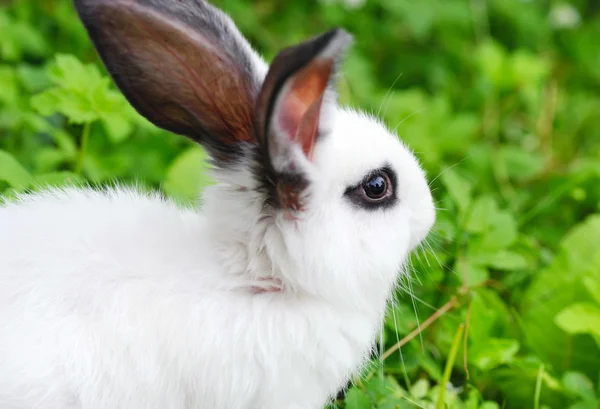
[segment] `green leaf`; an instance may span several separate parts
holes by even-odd
[[[45,147],[39,149],[35,152],[34,161],[34,167],[36,172],[47,172],[61,167],[69,158],[64,152],[58,149],[51,147]]]
[[[388,396],[377,404],[377,409],[414,409],[415,407],[414,401],[410,400],[405,397]]]
[[[568,407],[568,409],[598,409],[600,402],[599,402],[595,399],[593,400],[587,400],[578,402]]]
[[[123,142],[132,132],[134,127],[132,123],[126,118],[118,114],[117,115],[111,114],[107,114],[102,117],[102,122],[106,130],[107,135],[112,142],[116,144]]]
[[[458,272],[462,280],[468,280],[466,284],[467,284],[471,287],[479,285],[489,279],[489,271],[485,267],[486,263],[478,263],[478,259],[469,255],[466,257],[457,258],[454,270]]]
[[[481,343],[486,343],[488,338],[508,338],[514,334],[513,325],[514,327],[513,318],[506,303],[498,294],[498,293],[487,288],[480,288],[472,292],[471,299],[471,315],[469,333],[469,341],[474,344]]]
[[[437,215],[435,223],[433,230],[436,235],[440,235],[442,239],[448,242],[454,242],[456,238],[457,233],[457,229],[455,217],[447,212],[442,212]]]
[[[67,117],[71,123],[80,124],[90,123],[101,119],[108,137],[113,143],[121,143],[132,133],[134,126],[132,119],[131,108],[121,94],[109,88],[110,83],[107,77],[102,76],[97,66],[90,64],[83,64],[75,56],[59,54],[48,68],[49,77],[56,86],[30,98],[32,107],[44,116],[50,116],[58,112]]]
[[[49,76],[53,83],[54,83],[62,88],[83,93],[108,84],[107,79],[103,78],[97,66],[93,64],[84,64],[73,55],[67,54],[57,54],[53,62],[48,69]]]
[[[506,66],[507,64],[507,60],[506,51],[496,41],[486,41],[480,45],[475,54],[479,69],[487,80],[496,87],[500,88],[505,84],[510,82],[511,78],[507,74]]]
[[[203,149],[197,147],[193,147],[181,153],[170,166],[167,172],[166,180],[163,186],[165,192],[179,203],[184,204],[196,203],[203,188],[211,183],[208,173],[207,154]]]
[[[469,360],[480,369],[484,371],[488,371],[503,364],[506,364],[512,362],[520,348],[518,341],[514,339],[507,339],[491,338],[476,344],[469,350]]]
[[[26,64],[20,64],[17,69],[17,73],[20,80],[24,87],[30,92],[38,92],[50,86],[51,84],[46,69],[35,66]]]
[[[466,401],[465,402],[465,409],[479,409],[479,403],[481,399],[481,394],[478,390],[473,388],[469,390],[468,396]]]
[[[380,377],[382,376],[372,376],[369,380],[364,382],[363,385],[370,400],[377,402],[391,394],[397,395],[396,396],[404,394],[405,392],[400,386],[394,377],[390,376]]]
[[[582,279],[584,285],[589,292],[598,304],[600,304],[600,280],[597,280],[591,277],[585,277]]]
[[[501,250],[501,251],[490,253],[479,253],[471,258],[472,262],[476,265],[482,265],[502,270],[516,270],[526,268],[528,265],[527,259],[523,256],[514,252],[506,250]]]
[[[491,376],[490,382],[504,391],[504,393],[523,403],[516,406],[530,408],[533,401],[537,380],[540,373],[540,361],[534,357],[528,358],[514,359],[510,365],[504,365],[497,368],[490,372]],[[566,406],[564,390],[560,381],[544,370],[542,376],[541,393],[542,401],[555,403],[552,409]]]
[[[426,397],[429,391],[430,387],[429,381],[426,379],[421,378],[414,383],[411,388],[410,391],[411,396],[417,399],[421,399]]]
[[[569,231],[560,244],[560,250],[554,257],[550,266],[536,274],[532,282],[523,294],[521,304],[522,328],[528,345],[540,358],[556,367],[563,367],[564,362],[570,362],[571,368],[576,368],[585,372],[596,371],[600,364],[600,350],[593,339],[586,337],[571,337],[556,321],[557,316],[574,305],[591,298],[589,292],[583,285],[583,278],[590,277],[595,280],[600,280],[600,257],[598,253],[598,242],[600,242],[600,215],[593,215]],[[567,327],[572,329],[569,322],[561,322]],[[587,351],[584,355],[575,351]],[[566,321],[566,316],[561,317]]]
[[[346,395],[345,404],[345,409],[372,409],[371,403],[366,393],[355,387],[351,387],[348,391]]]
[[[440,178],[442,182],[446,187],[450,196],[457,205],[461,213],[465,212],[471,202],[471,198],[472,188],[471,184],[452,169],[448,169],[441,174]]]
[[[89,102],[82,95],[72,94],[63,89],[57,88],[53,88],[36,95],[31,98],[31,104],[33,108],[43,116],[50,116],[56,113],[60,113],[66,116],[72,122],[78,124],[82,124],[87,122],[91,122],[98,119],[98,115],[93,110]]]
[[[549,64],[539,55],[534,55],[527,51],[523,50],[518,50],[510,57],[510,67],[515,85],[520,86],[532,86],[534,87],[541,83],[547,76],[550,70]]]
[[[584,333],[591,334],[600,335],[600,308],[594,305],[587,303],[576,303],[564,309],[556,316],[555,320],[558,326],[570,334]]]
[[[490,196],[480,196],[474,203],[467,217],[466,224],[467,231],[479,234],[478,238],[473,239],[471,253],[476,254],[483,254],[485,259],[489,262],[490,257],[494,258],[497,251],[502,250],[513,244],[518,235],[517,224],[514,216],[507,211],[500,210],[496,200]],[[502,264],[500,260],[494,264]],[[487,264],[478,261],[477,264]]]
[[[513,215],[507,212],[499,212],[494,215],[493,220],[490,220],[490,225],[487,231],[482,234],[482,237],[480,242],[476,244],[477,251],[487,252],[493,250],[501,250],[505,249],[514,243],[518,235],[517,223]]]
[[[50,128],[49,132],[57,146],[61,149],[68,158],[72,158],[76,155],[77,151],[77,147],[74,140],[73,136],[59,128]]]
[[[38,175],[34,177],[32,183],[33,187],[37,190],[43,189],[49,187],[56,187],[79,186],[83,184],[84,180],[78,175],[74,173],[66,171],[59,172],[51,172]]]
[[[17,19],[5,12],[4,8],[0,8],[0,31],[2,34],[0,37],[0,55],[4,61],[17,61],[25,56],[42,57],[48,53],[50,47],[43,35],[33,26],[24,21]]]
[[[5,181],[17,191],[23,191],[28,187],[32,179],[30,174],[12,155],[7,152],[0,150],[0,181]]]
[[[580,275],[583,273],[587,275],[589,268],[598,271],[596,277],[600,278],[600,264],[598,264],[598,243],[600,240],[600,214],[589,216],[585,222],[574,227],[565,237],[561,243],[561,252],[566,258],[567,266],[560,267],[567,267],[570,271]]]
[[[499,212],[499,208],[495,199],[490,196],[481,196],[476,199],[474,203],[467,219],[466,226],[467,231],[475,233],[484,233],[492,221]]]
[[[530,152],[519,146],[510,145],[501,147],[498,153],[501,161],[502,160],[508,176],[513,179],[519,181],[525,181],[530,180],[538,175],[544,168],[545,161],[544,156],[538,153]]]
[[[593,400],[596,398],[594,389],[594,385],[592,381],[582,373],[573,371],[569,371],[564,374],[562,378],[562,382],[566,389],[570,391],[576,395],[586,400]]]
[[[0,104],[14,105],[16,103],[19,96],[19,90],[16,72],[15,72],[13,68],[9,66],[1,65],[0,68]]]

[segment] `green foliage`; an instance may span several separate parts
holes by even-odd
[[[133,110],[122,95],[116,91],[109,88],[110,82],[109,78],[102,76],[97,66],[92,64],[83,65],[75,56],[58,54],[48,68],[48,75],[51,82],[54,86],[34,96],[30,101],[33,109],[45,117],[59,113],[63,115],[72,123],[83,124],[101,121],[106,129],[106,134],[113,142],[118,143],[124,140],[132,132],[133,126],[132,120]]]
[[[422,160],[430,179],[439,211],[434,234],[413,256],[411,278],[404,281],[387,315],[381,339],[385,360],[375,357],[364,373],[332,407],[351,409],[445,408],[490,409],[519,407],[589,409],[600,406],[600,100],[600,52],[600,9],[596,1],[448,0],[321,0],[317,2],[215,0],[216,4],[230,13],[254,45],[270,59],[280,48],[339,24],[355,34],[357,39],[344,65],[344,78],[340,87],[340,101],[378,114]],[[182,205],[195,205],[203,187],[211,183],[204,151],[183,138],[158,130],[135,113],[107,76],[68,0],[11,0],[0,7],[0,199],[8,199],[21,192],[59,185],[133,183],[162,191]],[[402,339],[402,348],[391,348]]]

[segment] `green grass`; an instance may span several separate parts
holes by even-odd
[[[343,66],[342,102],[379,114],[415,152],[426,168],[439,211],[434,233],[411,260],[410,274],[389,310],[382,333],[381,356],[375,356],[363,376],[333,406],[350,409],[443,408],[550,408],[593,409],[600,405],[600,47],[600,4],[594,0],[416,0],[285,2],[273,0],[217,0],[216,4],[230,13],[255,46],[269,58],[281,48],[338,25],[354,33],[357,40]],[[210,180],[206,177],[203,151],[182,138],[156,129],[134,113],[107,77],[68,0],[17,0],[1,2],[0,21],[0,196],[9,198],[17,192],[70,183],[102,184],[141,181],[181,202],[191,202]]]

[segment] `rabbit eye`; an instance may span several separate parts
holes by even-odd
[[[362,188],[365,194],[369,199],[374,200],[380,200],[385,197],[390,185],[389,181],[389,177],[383,173],[382,174],[378,174],[372,177],[362,184]]]
[[[354,204],[366,209],[372,209],[384,207],[388,207],[394,204],[396,200],[396,177],[394,172],[388,167],[375,170],[371,172],[358,184],[350,187],[346,189],[345,196],[349,198]]]

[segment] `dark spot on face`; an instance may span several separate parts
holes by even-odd
[[[302,173],[296,172],[277,172],[272,166],[264,149],[256,146],[251,155],[253,159],[253,163],[251,167],[254,176],[259,183],[257,188],[265,197],[264,204],[276,210],[287,210],[297,212],[304,210],[307,197],[305,192],[309,184],[308,180]]]
[[[397,201],[397,196],[396,192],[397,186],[397,178],[395,173],[390,166],[386,166],[372,171],[365,175],[360,182],[347,188],[344,194],[354,205],[367,210],[384,209],[393,206]]]

